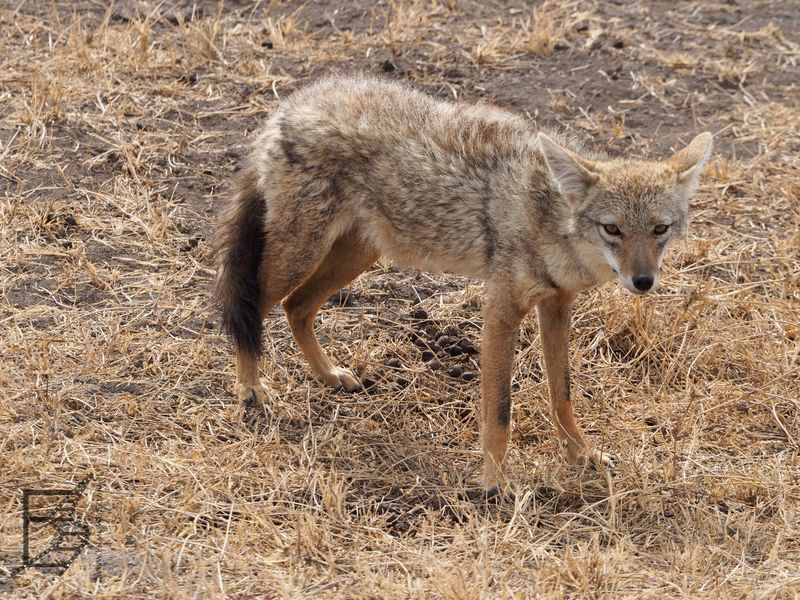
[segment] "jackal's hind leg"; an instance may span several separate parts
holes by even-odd
[[[351,281],[375,262],[379,255],[373,247],[360,239],[356,232],[349,232],[336,240],[328,254],[310,278],[288,296],[282,303],[296,341],[307,359],[316,378],[328,386],[353,391],[360,389],[361,383],[349,369],[334,366],[320,345],[313,329],[313,321],[318,310],[330,295]]]
[[[272,308],[299,286],[309,279],[323,260],[330,246],[326,244],[312,243],[311,239],[300,240],[284,232],[269,232],[261,261],[259,276],[258,321],[259,327]],[[273,397],[268,387],[259,378],[259,359],[261,352],[259,347],[257,352],[245,346],[237,346],[236,369],[237,376],[236,391],[238,399],[247,407],[266,407],[269,411],[273,403]]]
[[[242,405],[248,408],[266,408],[270,410],[273,403],[272,395],[268,387],[260,381],[258,369],[258,357],[241,349],[237,349],[236,361],[237,378],[235,389],[237,397]]]

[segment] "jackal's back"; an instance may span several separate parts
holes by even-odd
[[[403,85],[366,78],[328,79],[301,90],[288,98],[271,118],[260,139],[256,161],[263,176],[280,179],[288,192],[273,200],[288,210],[306,210],[309,203],[326,204],[326,213],[341,220],[340,229],[353,223],[385,254],[398,261],[482,277],[498,255],[511,251],[515,243],[514,228],[529,224],[530,216],[523,213],[532,195],[544,197],[552,193],[540,154],[535,147],[535,126],[520,117],[487,104],[467,104],[440,101]]]

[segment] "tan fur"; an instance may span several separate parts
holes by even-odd
[[[263,400],[266,393],[257,376],[258,351],[243,323],[258,322],[281,300],[296,340],[320,382],[354,391],[360,384],[350,371],[333,365],[316,340],[312,325],[316,312],[328,296],[370,266],[381,254],[403,266],[455,272],[487,281],[482,352],[482,431],[487,491],[505,485],[503,466],[510,433],[511,381],[518,327],[525,314],[537,306],[556,428],[571,464],[610,464],[610,457],[590,448],[575,422],[569,394],[568,345],[570,304],[578,291],[606,282],[617,272],[625,286],[640,292],[632,281],[644,273],[656,279],[666,241],[685,232],[688,200],[710,149],[710,136],[703,134],[668,162],[609,160],[587,153],[566,140],[539,133],[531,122],[488,104],[471,105],[442,102],[406,87],[368,78],[327,79],[294,94],[271,116],[256,142],[247,172],[264,203],[262,213],[254,216],[251,192],[235,195],[224,221],[218,286],[224,307],[244,306],[247,314],[225,313],[237,345],[239,395],[244,399]],[[235,240],[237,227],[257,239],[258,267],[238,286],[227,266],[247,248]],[[258,315],[251,314],[243,291],[258,290]],[[621,236],[608,236],[603,225],[618,225]],[[670,226],[667,234],[656,236],[652,229],[662,223]]]

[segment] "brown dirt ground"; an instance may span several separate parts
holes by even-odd
[[[666,2],[569,0],[529,3],[469,0],[250,2],[60,1],[13,0],[0,5],[0,594],[11,596],[436,598],[629,597],[797,598],[800,593],[800,332],[800,212],[798,205],[800,3],[793,1]],[[242,420],[232,397],[232,352],[207,301],[212,272],[208,244],[214,215],[254,131],[279,98],[320,75],[361,70],[411,82],[436,96],[490,101],[526,114],[546,126],[569,128],[604,150],[662,157],[703,129],[716,132],[716,151],[696,200],[691,235],[670,257],[663,288],[657,295],[636,300],[615,285],[582,295],[576,309],[572,360],[579,418],[596,444],[614,451],[621,463],[613,474],[570,469],[558,455],[548,411],[535,319],[525,322],[517,370],[511,469],[519,490],[517,502],[489,506],[467,498],[480,473],[476,412],[481,285],[453,276],[399,271],[380,264],[331,300],[317,326],[324,346],[365,378],[368,390],[351,395],[324,390],[312,380],[280,314],[270,316],[263,370],[279,394],[273,414]],[[34,568],[10,575],[20,562],[22,488],[63,486],[93,474],[77,514],[92,527],[91,545],[61,577]],[[443,330],[462,351],[433,346]]]

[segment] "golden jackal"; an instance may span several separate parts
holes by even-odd
[[[688,204],[711,148],[711,134],[701,133],[686,147],[664,162],[605,158],[584,152],[563,138],[539,133],[530,121],[490,105],[443,102],[398,84],[363,77],[326,79],[293,94],[272,114],[256,141],[236,191],[221,217],[216,292],[222,306],[225,326],[237,346],[237,395],[245,402],[269,402],[269,392],[259,381],[258,360],[261,352],[262,319],[281,300],[295,339],[320,382],[354,392],[361,384],[350,370],[333,365],[318,343],[313,328],[314,315],[328,297],[384,256],[403,266],[460,273],[486,282],[481,352],[482,430],[486,493],[494,494],[506,485],[503,469],[510,429],[512,370],[519,324],[534,305],[537,309],[553,414],[561,444],[570,463],[611,465],[612,457],[590,447],[576,424],[569,393],[568,346],[571,302],[578,291],[607,282],[616,275],[630,292],[643,293],[656,288],[665,245],[686,232]]]

